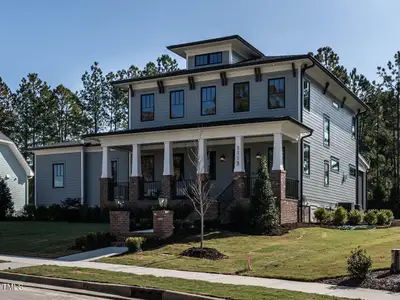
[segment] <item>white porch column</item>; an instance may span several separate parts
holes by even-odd
[[[132,144],[132,149],[131,168],[131,177],[140,177],[142,176],[141,165],[141,145],[139,144]]]
[[[282,138],[282,133],[274,133],[273,153],[273,163],[272,170],[284,170],[283,163],[283,157]]]
[[[173,164],[173,155],[172,142],[168,141],[166,142],[164,142],[164,164],[163,175],[165,176],[174,175]]]
[[[199,139],[198,142],[198,154],[197,152],[198,159],[197,174],[208,174],[208,166],[207,147],[207,143],[205,139]]]
[[[110,148],[106,146],[103,146],[102,149],[102,171],[101,178],[111,178],[111,163],[109,159]]]
[[[243,136],[236,136],[235,139],[235,148],[234,167],[234,172],[245,172],[244,157],[244,140]]]

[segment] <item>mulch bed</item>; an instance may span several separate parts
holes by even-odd
[[[371,289],[386,290],[394,292],[400,292],[400,274],[393,274],[388,270],[382,270],[378,271],[374,271],[368,274],[367,278],[363,281],[346,276],[322,280],[321,282],[329,284],[333,284],[341,286],[356,287],[369,288]]]
[[[225,258],[226,256],[217,250],[213,248],[201,248],[193,247],[183,251],[180,255],[183,256],[199,258],[207,259],[212,260],[217,260]]]

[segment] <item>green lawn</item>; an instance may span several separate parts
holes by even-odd
[[[158,277],[146,275],[138,275],[126,273],[79,268],[48,266],[37,266],[10,270],[10,272],[61,278],[89,281],[130,285],[145,287],[149,287],[205,295],[230,299],[245,300],[263,299],[274,300],[322,300],[345,299],[336,297],[281,290],[271,289],[260,287],[247,286],[213,283],[202,281],[165,277]]]
[[[13,222],[0,222],[0,254],[18,255],[50,258],[54,258],[68,255],[76,253],[76,250],[68,249],[75,244],[75,238],[88,232],[107,231],[109,227],[107,223],[103,224],[50,222],[11,221]]]
[[[314,280],[319,278],[343,275],[347,272],[347,259],[351,250],[358,246],[365,247],[373,260],[373,268],[389,268],[391,260],[391,249],[400,247],[400,227],[386,229],[347,231],[319,228],[302,228],[291,231],[285,235],[276,237],[252,236],[224,233],[213,233],[208,235],[204,246],[215,248],[229,257],[218,261],[183,257],[179,256],[180,252],[196,244],[197,243],[180,243],[168,245],[152,251],[146,251],[139,253],[101,259],[102,262],[192,271],[247,275],[252,276],[285,278],[305,280]],[[247,264],[248,255],[252,259],[252,271],[244,271]]]

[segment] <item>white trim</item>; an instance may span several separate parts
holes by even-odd
[[[207,141],[201,138],[201,139],[198,140],[198,147],[197,160],[198,158],[197,165],[197,174],[208,174],[208,170],[207,147]]]
[[[245,172],[244,159],[244,140],[243,136],[236,136],[235,139],[235,163],[233,172]]]
[[[0,144],[4,144],[4,145],[8,146],[13,153],[16,158],[25,171],[27,176],[29,177],[33,177],[34,175],[34,173],[30,167],[21,153],[13,142],[5,140],[0,140]]]
[[[84,150],[82,146],[81,153],[81,184],[81,203],[83,206],[84,202]]]
[[[366,167],[363,169],[369,169],[370,167],[370,166],[366,159],[360,154],[358,156],[359,161]]]
[[[101,146],[89,147],[85,147],[82,145],[78,146],[70,147],[63,147],[47,149],[42,149],[32,150],[31,152],[35,154],[36,155],[44,155],[63,154],[81,152],[82,147],[83,148],[85,153],[97,152],[101,152],[102,150]]]
[[[281,133],[294,138],[295,134],[298,139],[303,134],[309,133],[309,131],[302,127],[290,121],[276,121],[270,122],[251,123],[236,125],[215,126],[211,127],[174,130],[148,132],[134,133],[129,133],[117,135],[109,135],[97,137],[103,146],[115,147],[116,146],[131,145],[132,143],[141,144],[149,144],[169,142],[180,142],[197,140],[200,132],[203,139],[218,139],[239,136],[259,136],[276,133]]]
[[[164,142],[164,158],[163,171],[163,175],[166,176],[172,175],[174,174],[173,165],[173,153],[172,142],[168,141]]]
[[[284,170],[283,163],[283,152],[282,134],[280,133],[274,133],[273,153],[273,163],[272,170]]]
[[[141,163],[141,145],[139,144],[132,144],[132,155],[130,160],[131,164],[131,168],[130,166],[131,171],[130,176],[133,177],[140,177],[142,176]]]
[[[102,148],[102,169],[101,178],[110,178],[111,174],[111,164],[109,158],[110,147],[104,146]]]
[[[188,49],[184,50],[186,56],[192,56],[210,53],[216,52],[229,51],[232,49],[232,45],[230,43],[228,44],[224,43],[226,44],[214,46],[209,46],[203,47],[196,45],[194,49]]]

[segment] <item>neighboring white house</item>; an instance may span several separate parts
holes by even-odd
[[[28,202],[29,196],[29,188],[28,179],[34,175],[33,172],[24,158],[12,140],[2,133],[0,131],[0,177],[5,179],[11,191],[12,197],[14,204],[14,208],[16,212],[20,211]]]

